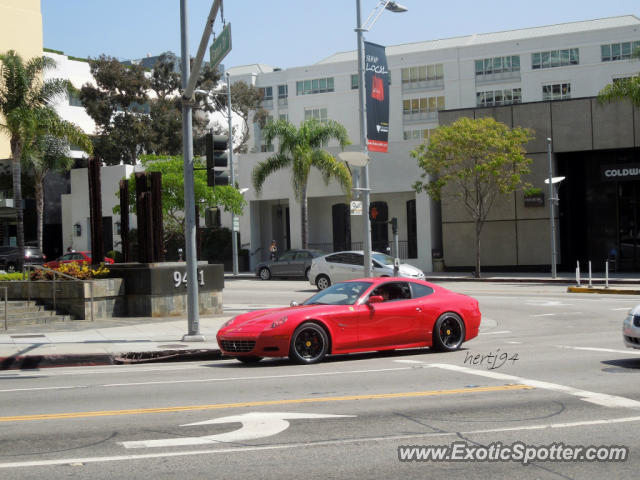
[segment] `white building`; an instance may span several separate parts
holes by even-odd
[[[638,73],[639,65],[629,60],[632,49],[640,45],[640,18],[624,16],[495,33],[474,35],[386,47],[386,54],[391,73],[389,154],[371,153],[370,171],[371,203],[399,220],[400,256],[426,271],[432,271],[432,250],[441,248],[440,208],[424,194],[416,195],[411,187],[421,173],[409,152],[438,126],[438,111],[594,96],[613,79]],[[353,143],[350,149],[359,150],[357,54],[356,50],[335,54],[315,64],[282,70],[262,65],[236,67],[229,70],[232,81],[247,81],[265,90],[264,106],[274,119],[287,119],[295,125],[308,118],[333,119],[345,126]],[[268,247],[272,239],[277,239],[281,250],[301,247],[300,209],[290,185],[290,171],[282,171],[268,178],[259,197],[251,190],[245,194],[250,206],[240,222],[242,243],[250,249],[252,265],[268,256]],[[362,217],[350,216],[345,197],[336,185],[325,186],[316,171],[309,180],[309,246],[323,249],[362,248]],[[262,143],[259,130],[253,129],[249,154],[240,155],[238,161],[238,182],[241,187],[251,187],[251,173],[255,165],[269,156],[272,148]],[[386,223],[372,222],[373,248],[381,249],[392,243],[390,228]]]

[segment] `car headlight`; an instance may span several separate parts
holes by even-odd
[[[287,322],[287,316],[285,316],[281,318],[272,322],[271,327],[272,329],[282,325]]]

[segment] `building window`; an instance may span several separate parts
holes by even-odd
[[[555,50],[551,51],[532,53],[532,69],[541,69],[559,67],[579,64],[579,48],[573,48],[571,49]]]
[[[333,92],[334,90],[334,81],[333,77],[329,77],[325,78],[322,78],[310,80],[298,81],[296,83],[296,95],[304,95],[320,93]]]
[[[286,84],[282,84],[284,85],[278,85],[278,98],[287,98],[288,96],[288,85]]]
[[[422,88],[439,87],[444,84],[444,75],[443,64],[434,64],[432,65],[427,65],[404,68],[401,71],[401,76],[403,88],[409,89],[416,88]]]
[[[626,42],[611,44],[601,45],[601,62],[622,60],[631,58],[633,52],[640,48],[640,41],[635,41],[633,42]]]
[[[506,105],[516,104],[522,102],[521,93],[521,88],[516,88],[512,89],[506,89],[477,92],[476,95],[477,99],[476,104],[479,107]]]
[[[259,89],[259,90],[262,95],[262,104],[263,108],[272,108],[273,106],[273,87],[264,87]]]
[[[287,121],[288,123],[288,113],[280,113],[278,117],[278,120],[283,121]]]
[[[357,74],[352,74],[351,77],[351,89],[358,89],[359,85],[359,75]]]
[[[514,56],[510,56],[487,58],[475,61],[475,73],[476,77],[501,73],[520,72],[520,56],[516,55]]]
[[[325,123],[328,119],[327,112],[327,108],[312,108],[308,109],[305,109],[304,114],[304,120],[316,119],[323,123]]]
[[[569,82],[563,83],[543,85],[542,90],[542,101],[551,100],[556,100],[567,99],[571,98],[571,87]]]
[[[414,129],[404,130],[403,135],[404,133],[404,140],[419,140],[428,141],[430,137],[436,129],[429,128],[427,129]]]
[[[68,95],[69,106],[79,107],[83,107],[83,105],[79,97],[75,92],[70,91],[69,90]]]
[[[403,100],[403,114],[404,120],[437,120],[437,112],[445,109],[445,97],[442,96],[426,97]]]

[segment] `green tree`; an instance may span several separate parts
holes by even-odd
[[[598,98],[601,103],[628,99],[635,107],[640,107],[640,72],[634,76],[620,79],[616,79],[611,83],[606,86],[598,93]],[[632,53],[632,58],[640,59],[640,46]]]
[[[278,152],[256,165],[252,173],[253,186],[259,195],[268,176],[281,169],[290,168],[292,172],[292,185],[295,196],[301,206],[302,244],[303,249],[308,247],[308,220],[307,187],[311,167],[318,169],[327,185],[332,178],[337,180],[345,194],[349,197],[352,184],[351,174],[348,167],[322,148],[331,139],[336,139],[342,149],[350,143],[345,127],[332,120],[322,123],[314,119],[303,122],[299,129],[284,119],[265,125],[264,134],[265,141],[269,144],[275,139],[279,139]]]
[[[68,138],[90,152],[92,146],[84,142],[87,138],[78,135],[79,129],[68,122],[62,121],[52,106],[55,100],[66,95],[70,87],[69,82],[61,79],[43,80],[43,73],[55,66],[55,61],[48,57],[35,57],[26,62],[15,51],[11,50],[0,55],[0,113],[4,118],[4,123],[0,123],[0,130],[9,136],[12,159],[13,197],[16,208],[17,244],[22,253],[24,249],[24,230],[22,205],[22,168],[21,163],[24,151],[34,151],[38,138],[46,134],[61,138]]]
[[[420,144],[410,155],[417,159],[419,167],[425,172],[420,175],[424,180],[417,181],[412,187],[419,193],[424,190],[437,202],[446,197],[452,197],[462,201],[463,206],[473,220],[475,228],[475,250],[476,256],[475,277],[480,278],[480,236],[483,225],[492,206],[499,195],[511,193],[521,187],[526,186],[522,179],[523,175],[530,173],[529,167],[531,160],[525,157],[525,144],[534,138],[531,130],[519,128],[511,129],[506,125],[491,118],[473,119],[462,117],[450,125],[437,127],[428,144]]]
[[[162,205],[165,243],[183,235],[184,229],[184,176],[182,156],[167,156],[143,155],[140,159],[146,172],[162,172]],[[246,202],[243,196],[234,187],[226,186],[212,188],[207,185],[207,176],[205,170],[194,170],[194,186],[195,200],[202,214],[205,208],[221,207],[238,215],[242,215]],[[129,179],[129,199],[130,211],[135,213],[136,209],[135,200],[135,178],[132,174]],[[115,214],[120,214],[120,208],[118,204],[113,210]],[[206,164],[194,165],[199,168],[204,168]]]

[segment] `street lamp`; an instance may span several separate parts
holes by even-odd
[[[549,170],[548,171],[548,178],[543,182],[549,185],[549,197],[550,219],[551,243],[551,275],[554,280],[556,277],[556,251],[555,218],[555,213],[554,211],[555,205],[558,200],[555,196],[555,184],[559,183],[565,179],[565,176],[557,177],[553,177],[552,154],[551,155],[552,147],[552,142],[551,138],[547,138]]]
[[[406,12],[407,8],[393,1],[380,0],[377,5],[366,20],[363,25],[361,21],[361,11],[360,0],[356,0],[357,22],[358,73],[359,111],[360,143],[363,155],[367,156],[365,87],[364,43],[363,32],[369,31],[384,9],[397,13]],[[371,253],[371,224],[369,216],[370,193],[369,182],[369,164],[367,161],[361,168],[361,187],[359,188],[363,193],[363,240],[364,262],[364,277],[372,277],[371,266],[372,268]]]

